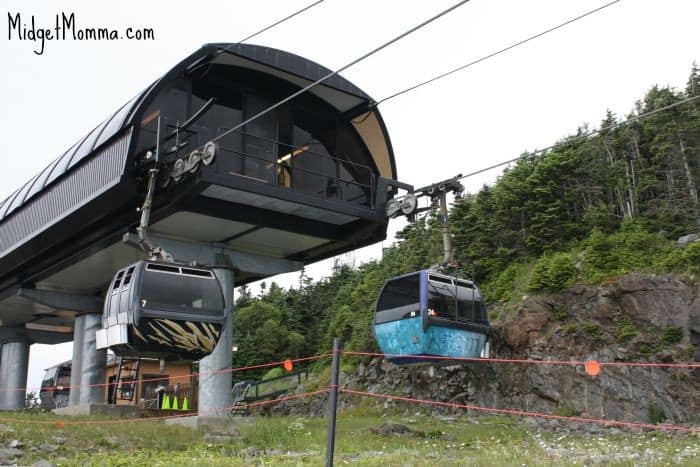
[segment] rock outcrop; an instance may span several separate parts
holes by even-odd
[[[360,363],[355,374],[345,378],[345,386],[373,392],[478,406],[641,422],[666,420],[671,423],[697,423],[700,416],[700,369],[627,366],[604,366],[596,377],[586,374],[583,365],[496,363],[481,362],[433,367],[396,367],[377,357],[368,363]],[[575,286],[561,294],[525,299],[514,320],[497,327],[492,339],[492,357],[545,361],[549,360],[579,362],[594,360],[602,362],[692,362],[700,359],[700,299],[697,286],[691,286],[669,275],[659,276],[631,274],[597,287]],[[375,403],[389,407],[397,402],[379,400]],[[343,396],[343,404],[352,404],[352,398]],[[448,408],[432,407],[438,411],[455,411]],[[314,412],[323,413],[317,401]],[[296,414],[304,411],[294,404]],[[278,409],[288,412],[289,406]]]
[[[697,421],[700,411],[700,369],[615,366],[604,366],[600,374],[594,377],[587,375],[582,365],[482,363],[436,367],[432,372],[427,368],[401,368],[388,366],[377,359],[359,368],[351,383],[378,392],[482,406],[549,413],[578,414],[590,417],[646,422],[654,411],[660,416],[677,423]],[[514,320],[498,328],[493,338],[494,357],[535,360],[623,362],[628,361],[671,362],[689,362],[697,359],[700,336],[699,330],[700,300],[696,289],[671,276],[654,276],[631,274],[598,287],[576,286],[562,294],[526,299]]]

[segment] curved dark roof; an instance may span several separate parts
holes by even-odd
[[[198,61],[224,53],[240,56],[266,66],[272,67],[307,80],[315,81],[332,71],[314,62],[294,54],[267,47],[247,44],[215,43],[207,44],[181,62],[147,88],[125,104],[76,143],[39,173],[0,203],[0,222],[68,172],[123,129],[133,123],[133,119],[139,114],[138,110],[148,105],[149,97],[153,96],[158,89],[160,83],[165,82],[170,75],[180,72],[185,68],[196,65]],[[323,85],[349,93],[367,101],[372,100],[367,94],[341,76],[337,75],[323,82]]]
[[[319,64],[297,55],[287,52],[267,47],[244,44],[224,44],[218,43],[205,46],[216,47],[221,50],[250,59],[269,66],[283,70],[314,82],[333,71]],[[372,100],[369,96],[356,86],[341,76],[336,75],[322,82],[324,85],[335,88],[348,93],[354,94],[367,100]]]
[[[101,145],[121,130],[125,125],[126,119],[140,95],[135,98],[129,101],[77,142],[39,173],[22,186],[6,199],[0,203],[0,221],[29,201],[32,197],[41,192],[53,182],[66,173],[73,167],[92,153]]]

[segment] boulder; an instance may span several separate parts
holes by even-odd
[[[530,333],[542,331],[549,321],[549,308],[531,299],[520,311],[517,319],[513,322],[505,326],[505,337],[507,342],[511,347],[516,348],[522,347],[530,343]],[[537,335],[533,337],[533,345],[539,336]]]
[[[0,461],[7,461],[15,459],[24,457],[25,453],[21,449],[15,448],[0,448]]]
[[[695,234],[690,234],[682,236],[678,238],[677,243],[682,246],[684,246],[696,241],[700,241],[700,233],[693,233]]]
[[[607,298],[602,298],[595,306],[594,313],[594,317],[598,320],[612,320],[613,317],[618,310],[617,306],[615,305],[613,301]]]

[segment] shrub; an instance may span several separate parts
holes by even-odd
[[[687,272],[692,273],[700,273],[700,242],[696,241],[683,248],[681,257],[682,264]]]
[[[558,407],[554,409],[552,413],[555,415],[560,416],[566,417],[579,416],[582,412],[574,408],[566,406],[563,407]]]
[[[683,331],[681,327],[668,327],[662,330],[662,338],[665,342],[670,343],[675,343],[680,342],[683,336]]]
[[[262,380],[266,380],[282,376],[284,375],[284,371],[282,367],[274,367],[272,368],[266,372],[262,378]]]
[[[652,355],[652,354],[656,352],[656,350],[652,345],[643,342],[638,344],[638,350],[644,357],[648,357]]]
[[[638,330],[627,315],[623,315],[617,320],[616,336],[619,341],[625,343],[629,341],[637,335]]]
[[[569,315],[569,314],[566,308],[562,306],[558,306],[560,307],[555,308],[553,312],[553,314],[554,318],[558,320],[562,320],[566,319]]]
[[[582,328],[591,338],[596,339],[596,340],[600,338],[600,326],[594,323],[590,322],[585,322],[582,324]]]
[[[592,231],[588,238],[584,242],[584,278],[591,283],[598,283],[608,278],[625,274],[635,271],[641,272],[643,271],[668,270],[669,262],[676,263],[685,263],[679,258],[672,260],[675,250],[672,243],[659,234],[647,232],[641,225],[633,222],[624,222],[620,231],[607,236],[597,229]]]
[[[675,247],[668,254],[657,258],[656,265],[658,269],[668,271],[674,271],[691,274],[696,273],[700,273],[700,242],[695,241],[684,247]]]
[[[489,302],[499,300],[509,301],[514,297],[515,289],[515,282],[517,278],[521,273],[522,267],[521,263],[512,263],[501,272],[495,279],[484,285],[483,290],[485,297]]]
[[[533,273],[528,285],[528,291],[562,291],[572,285],[575,280],[576,272],[572,255],[568,253],[560,253],[545,255],[536,261]]]
[[[657,403],[649,405],[648,410],[649,423],[656,425],[662,423],[666,420],[666,416],[663,408]]]
[[[693,346],[692,345],[688,345],[681,349],[680,353],[680,357],[685,360],[692,360],[695,350]]]

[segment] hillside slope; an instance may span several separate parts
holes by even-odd
[[[455,201],[449,213],[449,226],[454,239],[454,260],[447,270],[455,275],[475,280],[488,300],[493,321],[499,324],[511,320],[524,295],[563,292],[576,283],[592,287],[633,272],[652,274],[674,273],[691,281],[700,274],[700,242],[688,240],[700,232],[700,204],[697,197],[700,184],[700,98],[700,70],[694,66],[684,90],[653,86],[623,123],[608,111],[599,126],[602,130],[595,137],[586,137],[586,125],[548,151],[526,154],[500,175],[495,183]],[[349,350],[378,351],[371,331],[374,304],[382,285],[391,277],[429,267],[442,261],[441,224],[433,214],[419,219],[398,234],[399,242],[386,250],[382,259],[358,266],[337,264],[330,276],[314,283],[302,273],[297,287],[286,291],[273,283],[257,298],[244,289],[240,291],[234,332],[239,351],[234,356],[234,366],[264,363],[275,359],[328,352],[333,338],[340,337]],[[623,342],[628,345],[624,322],[620,324]],[[642,346],[642,350],[651,356],[654,349]]]
[[[576,286],[563,293],[528,299],[519,311],[517,318],[499,328],[494,338],[494,356],[503,358],[544,360],[621,362],[630,361],[687,362],[700,350],[700,297],[697,289],[669,276],[650,276],[631,274],[599,287]],[[426,377],[423,370],[392,369],[375,373],[366,367],[359,369],[357,382],[381,391],[409,393],[416,397],[548,413],[580,414],[588,417],[645,422],[660,409],[665,419],[673,423],[700,422],[700,370],[616,366],[603,368],[597,377],[586,375],[583,366],[496,363],[477,364],[440,368],[434,378]]]
[[[699,369],[614,366],[604,366],[595,378],[586,374],[582,365],[502,363],[462,363],[440,366],[396,367],[379,358],[359,362],[354,370],[346,366],[344,387],[378,393],[484,407],[647,423],[700,424],[700,373]],[[700,354],[700,288],[669,275],[660,276],[629,274],[599,286],[574,286],[562,293],[527,298],[514,319],[497,327],[493,339],[492,357],[504,359],[574,361],[688,363]],[[325,408],[323,401],[295,401],[277,406],[274,413],[323,415]],[[464,409],[424,406],[421,410],[462,413]],[[343,407],[366,404],[359,399],[343,397]],[[380,400],[371,403],[387,409],[401,402]]]

